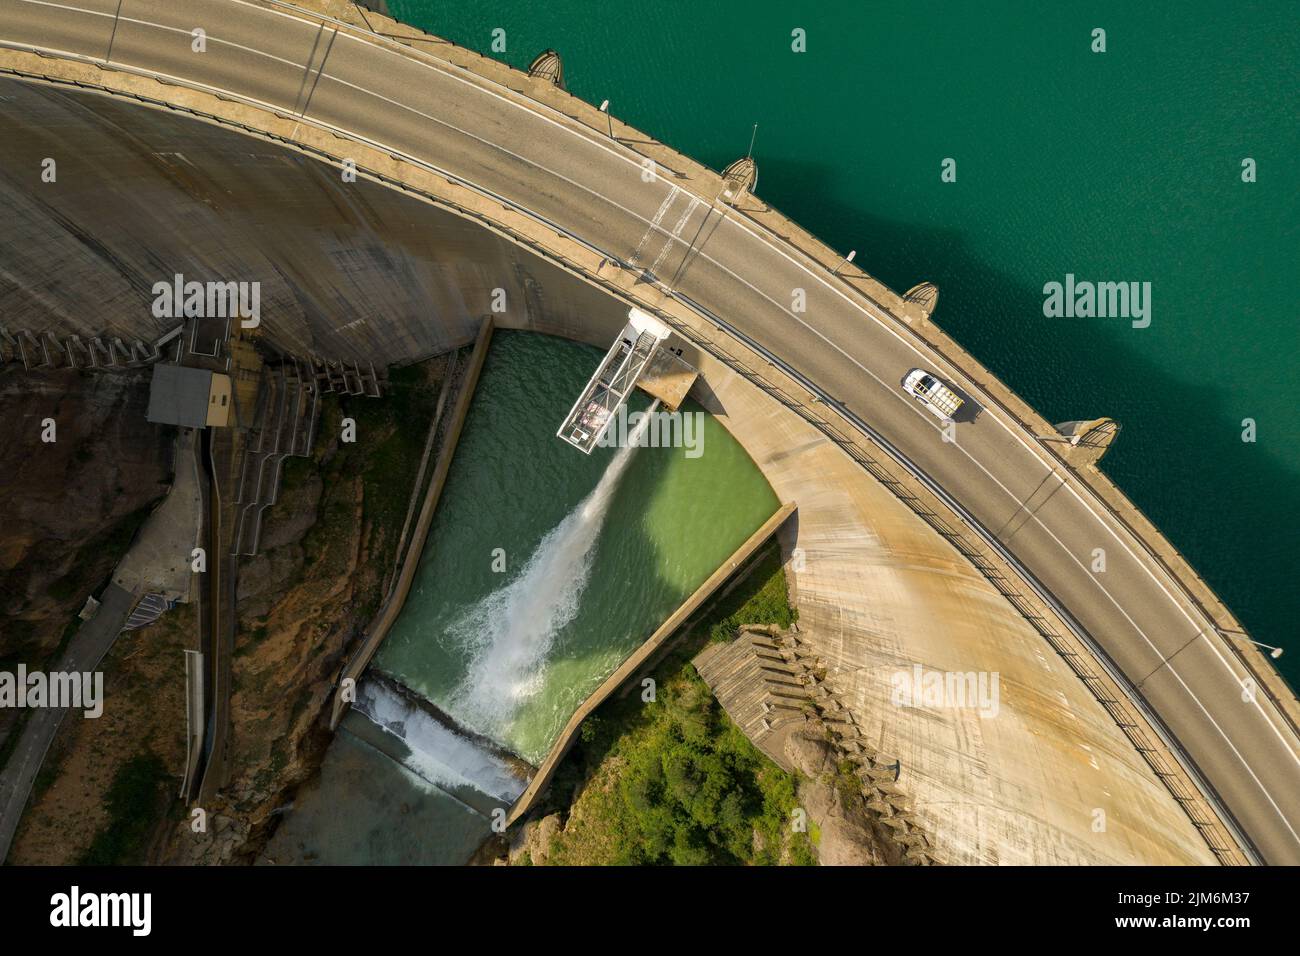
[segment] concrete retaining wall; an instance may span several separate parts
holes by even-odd
[[[18,65],[25,74],[70,79],[145,100],[172,113],[136,139],[159,141],[153,165],[164,161],[166,145],[177,141],[177,128],[230,124],[259,139],[266,145],[246,161],[261,165],[259,187],[272,193],[282,179],[292,191],[305,175],[323,180],[338,175],[294,168],[305,154],[338,165],[344,151],[356,160],[360,176],[395,187],[390,190],[370,184],[356,191],[360,199],[332,195],[333,217],[328,223],[287,221],[282,234],[258,217],[241,213],[229,222],[218,216],[204,218],[216,244],[227,250],[239,249],[248,228],[268,228],[270,242],[277,238],[300,245],[303,265],[292,264],[292,273],[335,275],[341,260],[310,248],[339,242],[346,249],[352,235],[376,234],[368,204],[383,208],[384,236],[389,237],[389,223],[410,221],[410,228],[400,227],[401,239],[372,257],[372,265],[388,284],[379,294],[398,297],[393,331],[371,305],[373,288],[334,283],[326,296],[313,297],[331,304],[303,309],[294,293],[281,300],[287,315],[298,309],[303,337],[321,343],[315,350],[382,362],[387,354],[410,360],[424,357],[468,336],[470,316],[483,313],[477,302],[504,281],[512,308],[499,320],[502,327],[531,328],[603,345],[621,325],[624,305],[632,302],[657,313],[705,351],[724,357],[724,365],[758,387],[769,410],[774,400],[792,410],[846,452],[906,502],[917,502],[918,513],[942,516],[945,509],[873,457],[880,453],[824,405],[809,407],[803,388],[719,330],[647,286],[637,286],[631,277],[582,245],[520,213],[402,159],[351,143],[292,119],[188,91],[176,92],[146,79],[6,52],[4,62]],[[85,204],[62,205],[52,217],[45,208],[26,218],[23,228],[35,227],[51,249],[73,248],[75,256],[63,263],[73,276],[81,269],[128,275],[118,261],[132,262],[141,239],[146,247],[159,241],[149,231],[116,241],[97,255],[86,256],[70,238],[81,233],[95,235],[99,224],[81,221]],[[13,303],[34,315],[59,314],[55,322],[76,325],[88,302],[66,309],[65,291],[75,284],[66,281],[51,289],[33,263],[24,265]],[[938,340],[939,331],[905,307],[898,296],[852,269],[841,269],[852,281],[845,291],[875,299],[915,335],[935,336],[936,346],[950,362],[960,361],[958,354]],[[738,210],[790,242],[813,260],[834,264],[835,254],[755,199]],[[707,194],[718,176],[636,133],[642,152],[665,151],[664,166],[679,169],[681,187]],[[224,190],[209,190],[203,177],[227,164],[218,158],[204,174],[183,180],[181,194],[167,197],[171,209],[201,201],[225,202],[228,194],[245,188],[235,180],[223,181]],[[438,223],[455,273],[443,275],[430,287],[446,311],[419,311],[417,306],[430,301],[421,286],[430,276],[429,264],[438,262],[438,248],[425,238],[429,223]],[[950,525],[944,533],[975,566],[984,569],[990,580],[1015,580],[1017,574],[964,537],[960,527]],[[20,135],[0,143],[0,158],[19,153],[23,163],[39,165],[40,141],[27,151],[28,136]],[[484,71],[506,70],[509,85],[541,100],[561,93],[532,89],[533,82],[501,65],[482,60]],[[129,296],[114,303],[112,317],[145,315],[147,300],[135,282]],[[137,118],[150,111],[129,107],[113,113],[115,127],[128,130],[146,122]],[[1055,613],[1033,601],[1007,597],[1025,615],[1051,620]],[[996,397],[998,384],[976,364],[963,367]],[[151,168],[147,162],[137,173],[140,179],[176,177],[175,169]],[[595,109],[566,97],[562,103],[567,114],[576,116]],[[217,150],[242,147],[220,146],[218,132],[200,135],[200,141]],[[65,121],[85,122],[84,109],[64,106]],[[363,319],[337,323],[338,302]],[[203,122],[187,122],[177,109],[203,116]],[[174,245],[184,234],[159,227]],[[93,163],[80,172],[92,182],[98,174]],[[859,592],[854,599],[863,604],[877,600],[877,596]],[[488,266],[474,269],[467,264],[481,254]],[[1058,653],[1080,656],[1079,649],[1058,646]],[[106,149],[106,164],[115,167],[119,157]],[[855,605],[843,611],[858,616],[865,610]],[[408,283],[406,269],[412,270],[420,282]],[[274,143],[284,146],[294,158],[286,159]],[[331,234],[343,223],[343,241]],[[85,94],[59,94],[74,102]],[[208,154],[200,149],[195,155],[206,164]],[[1129,715],[1119,714],[1114,719],[1127,724]],[[616,132],[634,133],[616,122]],[[466,299],[455,304],[463,284]],[[454,49],[455,56],[478,56]],[[1113,699],[1115,691],[1107,688],[1104,697]],[[312,205],[315,216],[326,207]]]
[[[571,746],[583,721],[602,703],[655,655],[686,620],[754,554],[795,511],[795,503],[786,503],[743,543],[621,666],[602,683],[572,715],[528,786],[510,810],[506,820],[508,826],[526,814],[547,788],[560,762]]]
[[[369,628],[362,644],[344,669],[339,682],[352,681],[354,688],[403,608],[422,557],[429,529],[439,501],[488,350],[493,330],[493,322],[490,316],[483,320],[463,377],[447,426],[425,497],[397,578],[390,596]],[[341,693],[336,691],[330,726],[336,728],[348,704]]]

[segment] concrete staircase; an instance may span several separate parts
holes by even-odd
[[[328,393],[338,392],[353,395],[364,395],[377,398],[382,396],[381,380],[372,363],[368,363],[364,370],[357,361],[329,360],[312,354],[305,362],[321,391]]]
[[[329,360],[311,354],[307,359],[285,354],[262,368],[252,426],[245,444],[236,500],[237,521],[232,554],[251,556],[257,554],[265,512],[277,502],[285,458],[311,456],[321,409],[321,395],[331,393],[377,398],[384,395],[384,383],[372,362],[363,367],[356,361]]]
[[[806,724],[810,703],[798,669],[781,657],[781,648],[773,636],[762,632],[742,631],[728,644],[710,644],[695,659],[694,664],[700,675],[709,685],[732,719],[755,745],[779,765],[790,769],[784,750],[785,740],[791,730],[801,728]]]
[[[137,629],[153,623],[165,612],[175,606],[175,602],[170,600],[162,594],[152,593],[146,593],[132,610],[122,629],[126,631]]]
[[[853,773],[861,782],[867,808],[883,826],[892,831],[894,841],[904,848],[903,861],[916,865],[932,865],[940,863],[932,843],[913,813],[913,802],[896,783],[902,766],[897,758],[880,752],[863,736],[853,713],[844,703],[828,679],[826,669],[809,643],[794,632],[788,635],[782,651],[783,656],[801,669],[812,707],[829,733],[832,741],[841,758],[853,765]]]
[[[138,368],[155,363],[170,355],[172,349],[168,347],[174,340],[179,340],[184,325],[178,325],[151,343],[137,339],[128,344],[119,337],[97,336],[84,340],[77,334],[60,335],[48,330],[35,333],[28,329],[12,330],[0,325],[0,366],[21,361],[26,371],[61,368],[114,369]]]
[[[840,764],[848,763],[861,784],[865,807],[902,850],[904,862],[920,866],[941,863],[930,840],[913,813],[912,801],[897,784],[900,761],[877,750],[863,735],[854,716],[828,680],[825,667],[812,646],[797,631],[785,632],[770,626],[743,628],[731,643],[710,645],[695,658],[694,665],[734,722],[758,748],[789,772],[793,767],[785,752],[785,741],[793,732],[811,731],[829,740]]]
[[[238,518],[232,553],[252,556],[257,553],[265,511],[278,501],[283,462],[286,457],[308,457],[313,447],[319,414],[320,390],[309,366],[292,356],[277,365],[263,366],[253,425],[244,450],[240,480],[235,501]]]

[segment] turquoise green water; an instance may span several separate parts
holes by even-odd
[[[278,864],[355,865],[462,865],[491,833],[488,818],[378,751],[368,739],[383,731],[365,726],[365,718],[350,713],[329,746],[318,777],[296,796],[294,808],[274,834],[265,854]]]
[[[744,153],[757,121],[758,194],[838,249],[857,249],[857,262],[898,290],[928,278],[942,290],[936,320],[1052,421],[1110,415],[1124,426],[1104,468],[1185,554],[1260,640],[1285,644],[1293,633],[1294,545],[1300,537],[1300,429],[1296,314],[1300,180],[1295,64],[1300,61],[1300,32],[1294,3],[1060,4],[1033,2],[824,2],[802,6],[771,0],[730,4],[668,3],[619,9],[593,0],[474,3],[392,0],[391,10],[407,21],[520,67],[547,46],[562,52],[569,90],[592,103],[610,98],[612,113],[716,169]],[[1152,282],[1152,325],[1136,330],[1122,319],[1046,319],[1042,286],[1069,273],[1092,280]],[[1300,646],[1279,662],[1294,684],[1300,676]],[[957,182],[940,182],[940,163],[947,156],[957,160]],[[1089,51],[1093,27],[1107,29],[1107,53]],[[1257,160],[1258,182],[1241,182],[1242,158]],[[790,32],[806,29],[807,53],[791,53]],[[1258,441],[1240,441],[1245,418],[1257,421]],[[491,51],[492,29],[506,30],[506,52]]]
[[[376,666],[435,703],[461,724],[535,763],[542,759],[577,706],[779,506],[775,495],[743,450],[715,420],[702,414],[703,434],[697,458],[685,448],[596,449],[589,459],[555,437],[555,431],[599,361],[601,352],[591,347],[531,333],[499,332],[494,338],[412,590],[403,611],[376,658]],[[648,403],[639,393],[632,404],[642,409]]]
[[[464,728],[493,740],[535,763],[541,760],[574,710],[670,613],[778,507],[777,498],[751,460],[715,419],[701,415],[703,435],[691,448],[598,448],[589,459],[553,434],[601,357],[594,348],[540,335],[506,331],[495,335],[407,604],[374,664],[438,706]],[[518,769],[369,674],[327,753],[318,780],[300,793],[267,850],[278,863],[460,865],[489,834],[491,814],[508,808],[526,784]],[[648,402],[639,392],[631,403],[641,410]]]

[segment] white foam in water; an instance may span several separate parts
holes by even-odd
[[[463,723],[502,741],[519,706],[543,687],[544,663],[556,634],[575,617],[590,576],[595,544],[617,485],[651,417],[648,413],[638,424],[626,446],[618,450],[594,490],[543,539],[515,580],[489,595],[449,627],[449,634],[474,650],[464,682],[452,695],[452,708]]]
[[[526,782],[515,775],[504,760],[454,731],[383,684],[364,680],[359,686],[356,707],[374,723],[405,743],[410,753],[405,762],[410,770],[431,784],[446,789],[469,787],[505,803],[512,803],[525,788]]]

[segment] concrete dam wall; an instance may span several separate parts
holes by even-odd
[[[153,316],[154,284],[182,273],[186,280],[260,282],[261,329],[276,346],[288,352],[389,365],[414,361],[472,341],[481,318],[493,310],[494,289],[504,290],[499,326],[537,329],[605,345],[625,320],[621,304],[522,248],[449,212],[365,179],[345,184],[340,171],[284,148],[214,125],[105,97],[0,79],[5,131],[0,140],[0,202],[8,212],[8,237],[0,279],[0,324],[9,329],[154,340],[176,326],[176,319]],[[42,182],[42,161],[55,160],[55,182]]]
[[[176,324],[153,316],[153,284],[182,273],[187,279],[261,282],[261,331],[280,349],[384,365],[412,361],[470,342],[501,288],[505,309],[494,321],[605,346],[624,322],[626,304],[491,230],[428,202],[361,177],[346,184],[337,168],[261,138],[193,118],[91,93],[2,79],[5,135],[0,136],[0,197],[13,216],[0,277],[0,323],[11,329],[152,339]],[[1182,811],[1068,669],[1032,676],[1028,663],[1051,653],[1012,607],[967,563],[828,441],[723,363],[705,360],[702,394],[778,488],[811,505],[787,544],[816,558],[795,580],[813,639],[850,701],[869,722],[881,750],[902,757],[910,769],[904,783],[945,859],[954,862],[1206,862],[1209,852]],[[957,713],[895,712],[884,694],[890,672],[915,664],[943,670],[1005,670],[1024,686],[1043,681],[1026,705],[1013,698],[995,736]],[[1052,708],[1038,705],[1050,686],[1068,706],[1072,728],[1059,749],[1046,751],[1035,743],[1059,730]],[[1109,840],[1091,837],[1089,808],[1105,804],[1113,822]],[[985,611],[980,623],[947,630],[942,622],[961,620],[974,600]],[[1118,778],[1126,785],[1106,800],[1098,798],[1096,781]],[[816,489],[810,478],[835,471],[840,490]],[[42,160],[57,160],[57,181],[41,182]],[[1100,758],[1081,766],[1078,747],[1093,747]]]
[[[0,12],[0,69],[35,83],[107,91],[175,117],[200,117],[251,134],[237,164],[284,147],[287,167],[305,155],[326,161],[306,175],[332,178],[353,161],[360,175],[439,205],[558,264],[567,281],[512,249],[498,249],[515,276],[484,275],[458,293],[461,276],[407,306],[405,322],[417,327],[444,306],[471,315],[485,289],[502,289],[510,303],[497,322],[597,341],[614,331],[600,305],[585,310],[587,282],[648,311],[764,392],[765,408],[783,406],[809,423],[948,541],[1034,630],[1048,659],[1065,659],[1223,862],[1296,860],[1300,842],[1287,794],[1297,791],[1296,700],[1227,609],[1162,535],[1086,457],[1072,457],[1054,427],[930,321],[935,289],[924,282],[900,297],[731,178],[725,178],[553,84],[337,0],[302,0],[297,6],[263,0],[174,0],[125,17],[57,2],[13,5]],[[260,196],[241,216],[231,253],[273,267],[284,287],[267,291],[262,312],[292,311],[269,336],[279,347],[382,365],[388,353],[358,353],[361,342],[386,348],[381,311],[410,297],[413,277],[399,272],[411,253],[429,270],[458,261],[451,243],[430,257],[423,212],[406,227],[392,204],[376,199],[371,220],[354,204],[370,202],[371,188],[341,189],[341,177],[324,195],[339,208],[290,208]],[[898,376],[915,365],[930,368],[965,392],[975,413],[951,443],[898,388]],[[238,175],[202,164],[207,180],[177,161],[164,174],[200,191],[211,216],[186,208],[166,215],[209,223],[238,203]],[[105,241],[77,211],[71,244],[121,277],[138,273],[138,234]],[[172,159],[181,138],[138,133],[148,123],[108,109],[128,150],[148,150],[148,161]],[[15,256],[15,285],[59,304],[58,274]],[[293,215],[344,219],[341,234],[325,230],[276,246]],[[394,291],[353,289],[362,261],[392,268]],[[210,42],[204,57],[192,57],[184,39],[197,19],[207,23]],[[15,167],[13,184],[38,192],[50,186],[30,165]],[[1101,544],[1108,550],[1109,572],[1100,578],[1080,559]],[[465,279],[500,268],[501,258],[470,259],[466,245]],[[144,235],[143,242],[169,264],[180,246]],[[127,216],[157,214],[134,194],[117,201]],[[332,295],[359,308],[340,322],[327,321]],[[173,229],[169,234],[213,256],[204,237]],[[55,136],[46,142],[81,156],[81,144]],[[1241,708],[1239,689],[1247,684],[1264,692]],[[48,214],[70,216],[66,202]]]

